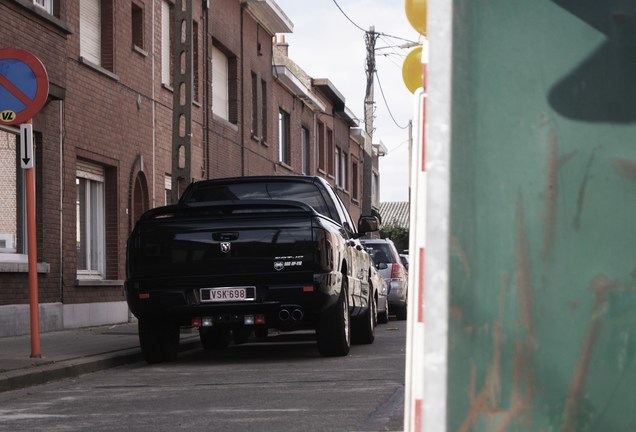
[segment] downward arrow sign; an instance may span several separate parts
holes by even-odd
[[[20,149],[21,153],[20,157],[22,162],[21,167],[25,169],[33,168],[33,143],[32,124],[20,124]]]

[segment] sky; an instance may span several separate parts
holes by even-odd
[[[408,201],[409,169],[409,122],[413,117],[413,95],[406,87],[402,78],[402,65],[406,56],[413,48],[406,46],[419,41],[419,35],[409,23],[404,10],[404,0],[274,0],[293,23],[293,33],[285,34],[290,59],[313,78],[327,78],[345,98],[345,104],[360,120],[360,126],[364,128],[364,102],[366,87],[366,56],[365,32],[373,26],[375,31],[380,34],[375,47],[376,75],[374,81],[374,93],[375,107],[373,144],[382,142],[389,152],[379,160],[380,180],[380,201]]]

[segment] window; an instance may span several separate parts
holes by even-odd
[[[322,122],[318,122],[317,125],[318,139],[317,152],[318,170],[325,172],[325,127]]]
[[[280,108],[279,113],[279,161],[287,165],[291,165],[290,144],[290,114]]]
[[[261,121],[262,125],[261,132],[261,136],[263,143],[267,142],[268,126],[268,107],[267,86],[267,82],[263,80],[261,82]]]
[[[335,153],[333,136],[333,132],[331,129],[327,129],[327,133],[326,135],[327,141],[326,146],[327,164],[328,174],[333,176],[335,172],[334,169],[334,159]]]
[[[224,51],[218,46],[214,45],[211,50],[212,94],[212,110],[215,116],[219,117],[233,124],[238,124],[238,63],[237,58]]]
[[[355,201],[359,199],[359,185],[358,162],[354,160],[352,162],[351,176],[352,178],[352,197]]]
[[[227,56],[219,49],[213,46],[212,49],[212,111],[218,116],[226,120],[229,120],[229,64]]]
[[[132,40],[133,46],[144,49],[144,12],[143,8],[136,4],[132,2],[131,9]]]
[[[84,0],[80,2],[80,55],[84,60],[108,70],[113,71],[113,33],[112,0]]]
[[[105,223],[105,177],[103,168],[86,162],[78,161],[76,176],[76,237],[77,259],[77,272],[78,278],[89,279],[104,279],[106,266]]]
[[[379,207],[380,203],[380,187],[379,174],[376,172],[374,172],[372,178],[372,196],[371,201],[372,199],[372,205],[376,207]]]
[[[17,147],[19,139],[17,134],[0,129],[0,216],[0,260],[9,259],[6,254],[26,254],[25,203],[23,188],[23,171],[20,167]]]
[[[336,184],[344,190],[348,190],[348,155],[344,151],[337,147],[335,157],[336,169]]]
[[[34,0],[33,2],[35,5],[40,7],[50,14],[53,14],[53,0]]]
[[[252,95],[251,104],[251,133],[252,137],[258,138],[258,114],[259,110],[258,101],[258,85],[257,76],[253,71],[251,74],[251,97]]]
[[[339,147],[336,147],[335,150],[334,155],[335,167],[335,171],[336,185],[341,188],[342,186],[342,180],[340,174],[340,155],[341,151]]]
[[[164,191],[165,189],[164,204],[167,205],[172,204],[172,197],[171,199],[172,191],[172,178],[170,174],[165,174],[164,181]]]
[[[173,8],[171,4],[164,0],[162,3],[161,24],[161,81],[164,86],[172,87],[173,79],[172,55],[173,39],[172,23],[173,15]]]
[[[310,134],[309,129],[303,126],[301,129],[301,170],[302,174],[309,175],[311,174],[310,159]]]

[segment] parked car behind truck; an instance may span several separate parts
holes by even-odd
[[[397,320],[404,320],[407,318],[408,290],[408,275],[405,266],[403,265],[398,252],[392,240],[388,239],[363,239],[362,244],[371,256],[377,269],[385,280],[388,288],[388,305],[390,310],[395,313]]]
[[[348,354],[351,343],[373,343],[378,291],[371,278],[373,262],[359,241],[359,237],[378,228],[378,220],[372,216],[362,216],[356,226],[341,201],[327,182],[319,177],[291,176],[262,176],[219,179],[194,182],[187,188],[177,204],[153,209],[145,213],[137,223],[127,243],[127,274],[125,289],[128,304],[139,321],[139,340],[144,358],[151,363],[176,359],[180,326],[198,327],[203,347],[210,349],[225,347],[233,340],[242,343],[254,332],[265,337],[270,329],[285,331],[311,329],[316,331],[318,351],[324,356],[340,356]]]

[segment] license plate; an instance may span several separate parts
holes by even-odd
[[[202,302],[220,302],[253,301],[255,298],[255,287],[251,286],[244,287],[230,287],[208,288],[204,288],[200,290],[200,297]]]

